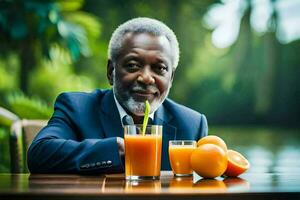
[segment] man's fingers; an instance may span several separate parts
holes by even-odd
[[[117,141],[119,150],[119,154],[122,156],[123,156],[125,152],[124,139],[119,137],[117,137]]]

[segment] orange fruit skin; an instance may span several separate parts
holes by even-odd
[[[208,135],[210,136],[206,136],[202,138],[197,142],[197,146],[199,146],[203,144],[214,144],[220,147],[226,152],[227,150],[227,146],[223,139],[220,138],[220,137],[213,135]]]
[[[228,150],[227,153],[228,157],[228,161],[227,168],[224,174],[225,175],[229,177],[236,177],[245,172],[250,166],[250,165],[247,159],[241,154],[236,151],[232,150]]]
[[[193,151],[191,155],[191,166],[194,171],[199,175],[204,178],[214,178],[219,176],[223,174],[225,171],[227,167],[227,153],[220,147],[216,145],[212,144],[202,144]]]

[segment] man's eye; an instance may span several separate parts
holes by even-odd
[[[132,70],[139,69],[139,65],[138,65],[134,63],[130,63],[126,65],[126,68],[130,70]]]
[[[169,69],[165,66],[157,66],[156,68],[158,72],[158,73],[163,74],[167,72],[168,70]]]

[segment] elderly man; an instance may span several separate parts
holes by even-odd
[[[30,146],[28,153],[28,166],[31,173],[119,173],[124,171],[124,152],[123,129],[124,124],[142,123],[145,107],[145,100],[149,101],[151,108],[150,115],[151,123],[163,125],[162,159],[161,170],[171,170],[168,155],[168,141],[176,139],[195,140],[207,135],[207,121],[204,115],[178,104],[171,100],[166,98],[170,90],[179,58],[179,48],[175,34],[166,25],[159,21],[147,18],[135,18],[124,23],[114,31],[109,44],[107,72],[109,83],[113,86],[113,90],[96,90],[91,93],[64,93],[59,95],[55,103],[55,110],[47,126],[40,131]]]

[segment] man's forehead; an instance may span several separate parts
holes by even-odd
[[[171,48],[170,43],[166,36],[162,35],[156,35],[149,33],[135,33],[129,32],[124,35],[124,39],[122,45],[122,50],[126,52],[126,50],[130,50],[134,48],[142,48],[148,50],[158,50],[171,57]]]

